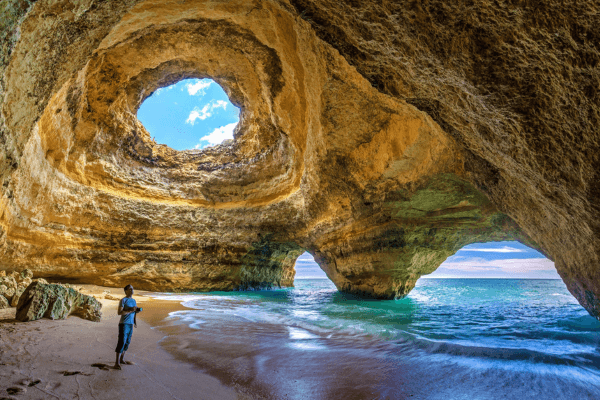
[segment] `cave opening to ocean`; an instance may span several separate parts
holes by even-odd
[[[463,247],[455,254],[444,261],[433,273],[423,276],[424,279],[439,278],[486,279],[561,279],[557,272],[553,262],[538,251],[517,241],[502,241],[500,242],[474,243]]]
[[[232,104],[227,94],[220,85],[211,79],[185,79],[171,85],[157,89],[147,98],[143,102],[137,112],[138,119],[144,126],[150,135],[157,143],[166,145],[177,151],[190,150],[198,150],[234,140],[234,131],[239,121],[240,109]]]
[[[300,280],[315,279],[329,279],[325,273],[315,261],[313,256],[309,252],[305,252],[297,258],[295,264],[295,277],[294,281]]]

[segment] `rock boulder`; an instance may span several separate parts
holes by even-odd
[[[8,301],[4,296],[0,296],[0,309],[10,308],[10,305]]]
[[[93,321],[100,321],[101,317],[101,309],[102,305],[94,298],[58,284],[45,284],[37,281],[30,284],[21,296],[17,305],[17,310],[16,319],[23,322],[35,320],[42,318],[57,319],[64,319],[70,315],[75,315]]]
[[[4,275],[0,277],[0,308],[10,307],[11,299],[14,297],[18,287],[17,283],[13,276],[11,275],[6,276],[5,271],[0,271],[4,273]]]
[[[10,307],[16,307],[20,296],[33,281],[33,272],[27,268],[21,271],[13,271],[8,273],[4,270],[0,270],[0,295],[6,299]],[[43,279],[37,279],[42,283],[47,283],[47,281]]]
[[[23,293],[25,291],[26,287],[23,287],[19,286],[15,291],[15,292],[11,298],[10,299],[10,306],[13,307],[17,307],[20,297]]]

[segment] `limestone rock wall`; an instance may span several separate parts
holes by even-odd
[[[451,254],[470,242],[515,239],[537,248],[552,258],[570,290],[593,315],[600,315],[598,195],[598,61],[597,4],[538,3],[392,2],[150,0],[106,1],[40,0],[34,3],[10,0],[3,32],[0,173],[0,268],[19,271],[29,266],[38,277],[162,290],[232,290],[293,284],[293,261],[308,249],[340,290],[383,298],[407,295],[420,275],[430,273]],[[135,116],[139,106],[154,90],[191,77],[216,79],[242,111],[234,142],[203,150],[176,151],[155,142]]]

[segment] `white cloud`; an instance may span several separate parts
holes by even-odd
[[[225,110],[227,106],[227,102],[222,100],[217,100],[217,101],[212,103],[213,110],[215,108],[222,108]]]
[[[226,109],[228,103],[222,100],[217,101],[211,101],[210,103],[206,104],[200,109],[196,106],[190,113],[186,122],[194,126],[196,119],[204,120],[212,116],[214,109],[221,108]]]
[[[236,122],[217,128],[212,132],[210,134],[200,138],[200,141],[208,141],[210,145],[214,145],[219,144],[228,139],[233,139],[233,132],[238,122]],[[201,148],[203,145],[199,144],[194,147],[197,149]]]
[[[164,87],[156,89],[152,94],[153,95],[160,95],[163,91],[167,91],[172,90],[175,86],[176,85],[172,85],[170,86]]]
[[[503,272],[508,274],[523,273],[534,271],[555,271],[555,267],[553,262],[546,258],[513,259],[495,260],[488,260],[476,258],[459,261],[445,262],[439,266],[443,267],[447,270],[466,271],[494,271]]]
[[[202,109],[197,108],[197,107],[192,110],[187,120],[186,119],[186,123],[193,125],[195,124],[196,119],[204,120],[212,115],[210,111],[210,104],[206,104]]]
[[[463,248],[458,251],[480,252],[486,252],[503,253],[507,253],[524,252],[524,250],[506,246],[505,246],[501,248],[479,248],[467,249]]]
[[[201,80],[193,84],[187,84],[186,86],[188,93],[192,96],[198,94],[203,95],[205,94],[205,90],[212,84],[212,81],[209,81]]]

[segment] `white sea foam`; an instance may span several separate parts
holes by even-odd
[[[233,341],[248,339],[253,343],[266,335],[270,339],[263,348],[294,350],[294,356],[301,357],[303,351],[309,366],[311,362],[326,363],[330,358],[326,352],[319,356],[319,351],[332,349],[350,359],[358,354],[369,354],[368,358],[399,365],[413,364],[437,377],[435,389],[442,390],[447,398],[483,382],[501,397],[513,398],[527,388],[530,398],[593,398],[599,392],[600,376],[596,347],[600,344],[599,323],[578,306],[574,306],[568,292],[555,282],[491,281],[446,282],[433,280],[421,284],[405,300],[377,302],[359,300],[341,295],[322,282],[298,281],[296,289],[257,293],[172,295],[162,294],[156,297],[182,301],[194,310],[177,311],[168,316],[210,333],[228,331]],[[473,392],[472,398],[488,399],[486,392]],[[277,357],[267,357],[269,367],[275,367]],[[227,330],[230,323],[237,329]]]
[[[292,315],[299,318],[314,321],[322,320],[324,317],[320,315],[321,314],[316,311],[296,310],[292,310]]]
[[[418,293],[410,293],[408,296],[408,298],[412,299],[418,302],[429,303],[432,301],[432,300],[433,299],[428,296]]]
[[[184,311],[179,311],[171,312],[166,319],[167,321],[176,319],[177,320],[188,325],[190,327],[194,329],[201,329],[200,325],[207,322],[204,320],[200,319],[201,315],[200,313],[192,311],[182,310]]]
[[[289,338],[295,340],[316,339],[320,337],[306,330],[298,328],[288,326],[287,328],[289,332]]]
[[[310,342],[292,342],[294,343],[289,343],[288,346],[296,349],[303,350],[323,350],[327,347],[322,345],[322,344]]]

